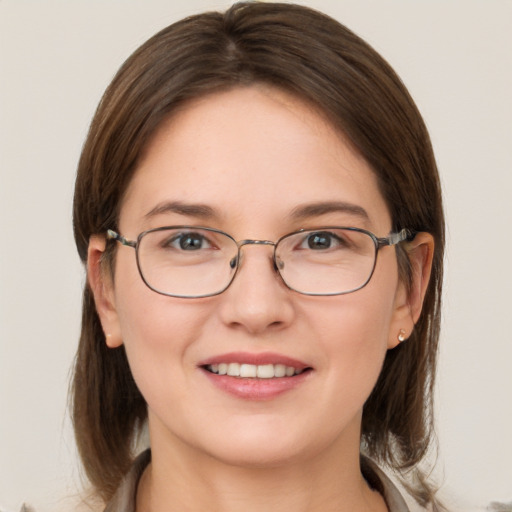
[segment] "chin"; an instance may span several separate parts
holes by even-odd
[[[252,445],[245,445],[237,449],[233,446],[229,449],[216,449],[211,455],[217,460],[231,466],[249,469],[272,469],[287,466],[300,461],[306,458],[304,452],[297,447],[279,446],[274,443],[269,443],[264,447],[264,449],[260,443]]]
[[[199,448],[211,455],[215,459],[232,466],[259,469],[284,467],[312,458],[330,444],[334,440],[305,434],[308,430],[305,426],[292,429],[287,425],[283,429],[274,424],[271,428],[257,428],[253,425],[243,430],[239,429],[224,429],[221,435],[211,437]]]

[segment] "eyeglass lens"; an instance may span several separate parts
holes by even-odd
[[[192,227],[158,229],[146,232],[139,239],[137,247],[137,260],[142,277],[149,287],[162,294],[183,297],[197,297],[213,295],[221,292],[231,283],[238,265],[238,246],[234,239],[222,232]],[[372,275],[377,251],[375,241],[368,233],[352,229],[330,228],[292,233],[280,239],[275,247],[275,260],[277,268],[285,284],[290,288],[304,294],[323,295],[348,293],[364,286]]]

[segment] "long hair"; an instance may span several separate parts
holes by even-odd
[[[105,92],[94,117],[79,162],[75,192],[73,217],[75,238],[80,258],[86,264],[89,237],[116,228],[123,195],[137,166],[139,156],[161,123],[189,100],[218,91],[260,83],[279,88],[315,106],[371,165],[391,214],[394,230],[404,228],[432,233],[435,240],[433,267],[422,313],[409,340],[387,354],[378,382],[363,408],[362,447],[371,456],[402,472],[414,469],[427,453],[433,434],[432,401],[439,333],[444,239],[444,222],[439,179],[430,140],[423,120],[402,82],[382,57],[359,37],[330,17],[308,8],[287,3],[237,3],[224,13],[211,12],[186,18],[160,31],[127,59]],[[146,405],[132,378],[123,347],[109,350],[106,345],[90,288],[84,287],[82,328],[73,381],[73,418],[78,448],[87,475],[99,496],[108,501],[132,463],[134,443],[147,417]],[[405,251],[396,249],[401,278],[407,283],[411,273]],[[433,499],[427,485],[415,497],[423,503]],[[113,262],[113,248],[108,249],[106,258]]]

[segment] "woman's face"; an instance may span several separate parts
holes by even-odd
[[[174,298],[157,294],[145,285],[138,272],[133,248],[118,246],[114,282],[109,298],[110,313],[99,312],[111,347],[124,343],[135,381],[147,402],[152,443],[183,449],[196,456],[208,456],[234,464],[265,466],[306,460],[342,450],[358,450],[362,408],[378,377],[387,350],[395,345],[406,314],[406,294],[398,278],[395,248],[381,249],[374,274],[367,286],[347,295],[321,297],[302,295],[287,288],[276,274],[272,262],[272,247],[263,245],[244,246],[242,265],[232,285],[219,296],[196,299]],[[276,240],[291,231],[322,226],[351,226],[368,229],[381,238],[391,231],[390,215],[370,167],[317,112],[293,97],[272,88],[250,87],[213,94],[189,104],[159,129],[140,161],[121,208],[119,230],[122,235],[133,241],[141,231],[162,226],[191,225],[218,228],[238,239]],[[206,365],[219,363],[279,364],[307,370],[298,376],[265,379],[222,376],[211,373]]]

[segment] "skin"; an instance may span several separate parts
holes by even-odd
[[[133,375],[148,404],[149,426],[153,458],[139,485],[137,511],[208,510],[387,511],[383,498],[368,487],[359,469],[359,446],[362,408],[378,377],[387,350],[396,346],[401,328],[409,336],[418,317],[429,276],[433,247],[432,236],[422,233],[408,246],[413,268],[413,286],[409,296],[399,279],[394,247],[380,250],[374,275],[366,287],[351,294],[327,297],[308,297],[289,290],[274,273],[269,246],[245,246],[242,266],[232,285],[222,295],[200,299],[179,299],[159,295],[145,286],[137,271],[134,250],[118,246],[114,281],[101,270],[100,258],[105,245],[104,237],[92,237],[89,249],[89,278],[109,347],[125,345]],[[256,86],[217,93],[192,102],[160,127],[143,155],[122,203],[119,231],[133,241],[141,231],[160,226],[183,224],[209,226],[228,232],[237,240],[248,238],[272,240],[297,229],[329,225],[361,226],[382,237],[390,233],[391,219],[371,168],[317,112],[296,98],[274,89]],[[238,398],[213,386],[198,365],[205,359],[235,351],[257,354],[271,352],[301,360],[312,368],[298,386],[270,400],[253,400]],[[291,215],[297,208],[311,203],[341,201],[364,208],[368,217],[345,211],[321,213],[298,219]],[[167,201],[209,205],[214,216],[166,212],[147,217],[147,213]]]

